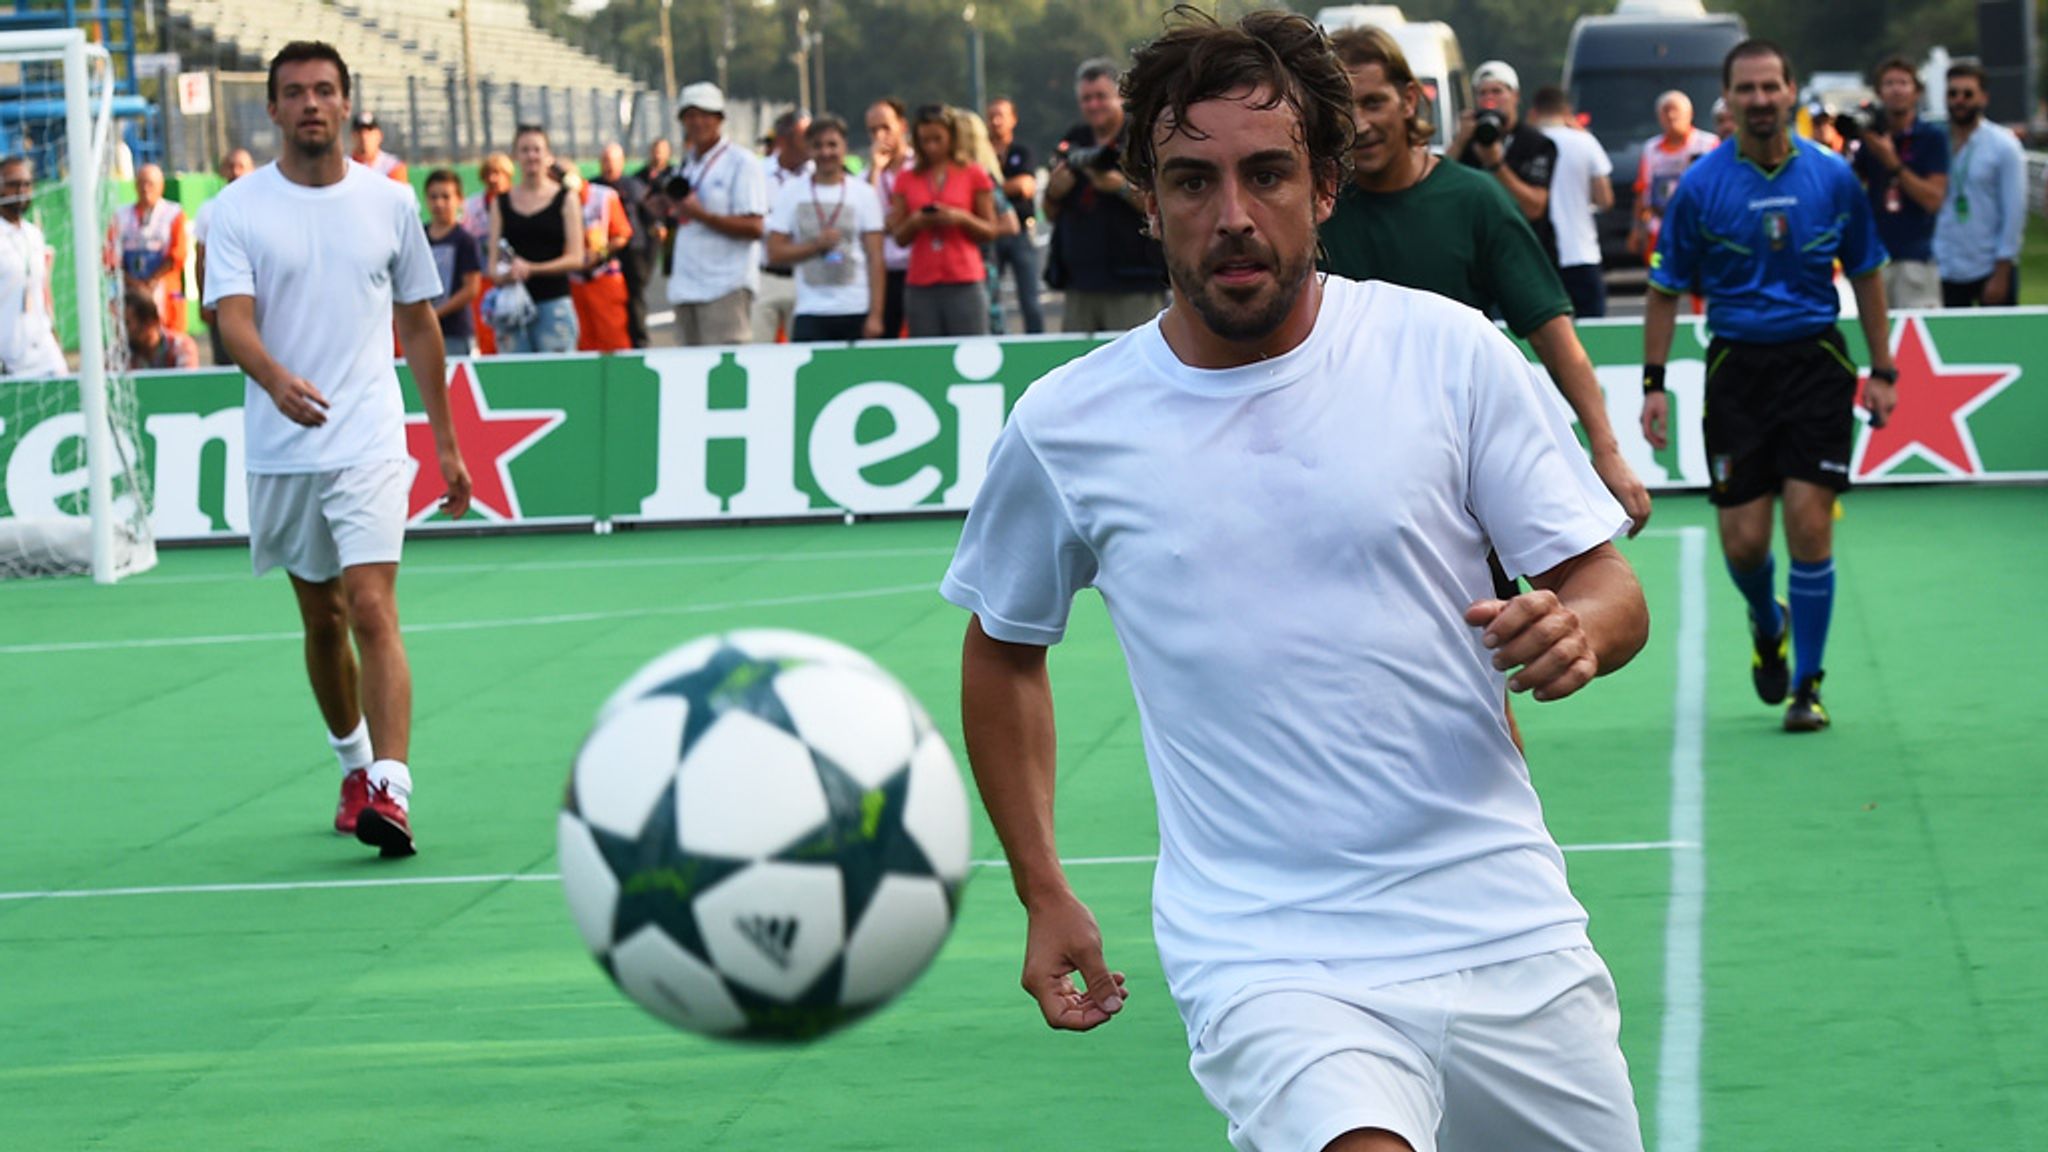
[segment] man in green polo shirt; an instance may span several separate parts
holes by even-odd
[[[1594,469],[1633,521],[1632,535],[1645,525],[1652,509],[1649,494],[1620,451],[1593,367],[1573,329],[1569,298],[1538,238],[1492,176],[1430,154],[1428,126],[1416,116],[1421,91],[1400,49],[1384,31],[1363,25],[1337,33],[1332,43],[1350,78],[1357,131],[1353,175],[1320,233],[1330,272],[1357,279],[1377,279],[1442,295],[1503,318],[1512,332],[1528,341],[1575,413],[1588,439]]]

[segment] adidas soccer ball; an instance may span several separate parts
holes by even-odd
[[[587,945],[621,989],[648,1011],[679,1027],[707,1034],[776,1039],[810,1038],[858,1018],[900,993],[933,959],[949,930],[970,859],[967,803],[958,768],[924,711],[894,679],[863,655],[827,640],[788,631],[748,631],[701,638],[650,662],[607,701],[576,759],[558,828],[560,868],[573,919]]]

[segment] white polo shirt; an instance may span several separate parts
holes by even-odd
[[[1075,593],[1098,589],[1120,640],[1136,696],[1159,818],[1160,852],[1153,889],[1157,951],[1191,1037],[1250,985],[1375,987],[1587,944],[1585,920],[1502,710],[1504,679],[1463,612],[1492,593],[1490,546],[1512,574],[1542,573],[1609,540],[1626,525],[1519,351],[1477,312],[1428,293],[1330,276],[1312,335],[1285,356],[1233,370],[1197,370],[1181,363],[1152,322],[1035,382],[1021,398],[998,440],[941,592],[998,640],[1044,646],[1061,639]]]
[[[759,293],[760,240],[735,240],[698,221],[679,221],[675,224],[672,272],[666,290],[670,304],[695,304],[711,302],[740,288]],[[682,169],[707,212],[724,216],[766,216],[768,205],[765,183],[757,158],[749,151],[723,139],[702,154],[688,157]]]
[[[17,224],[0,219],[0,377],[31,378],[65,375],[69,369],[55,334],[48,306],[50,249],[40,228],[25,217]]]

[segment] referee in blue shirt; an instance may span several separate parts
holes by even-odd
[[[1828,150],[1789,135],[1795,92],[1789,58],[1768,40],[1747,40],[1731,50],[1723,66],[1724,96],[1739,121],[1738,138],[1697,161],[1683,177],[1668,208],[1650,274],[1645,323],[1643,433],[1659,449],[1667,444],[1669,404],[1663,381],[1680,294],[1696,290],[1705,295],[1710,330],[1703,426],[1722,546],[1731,576],[1749,604],[1756,692],[1769,705],[1794,695],[1783,722],[1787,731],[1815,731],[1829,724],[1818,693],[1836,576],[1831,547],[1835,495],[1848,487],[1858,374],[1837,327],[1840,303],[1831,279],[1837,261],[1850,278],[1873,363],[1865,399],[1873,425],[1881,425],[1897,403],[1881,269],[1887,262],[1866,197],[1850,167]],[[1789,607],[1774,596],[1773,515],[1780,492],[1790,556]],[[1788,674],[1787,648],[1797,657]]]

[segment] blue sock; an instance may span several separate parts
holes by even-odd
[[[1752,625],[1756,631],[1766,636],[1778,636],[1784,625],[1774,593],[1774,558],[1767,553],[1761,565],[1748,571],[1739,570],[1731,561],[1728,566],[1729,574],[1748,604]]]
[[[1788,578],[1794,655],[1794,686],[1800,684],[1821,671],[1836,582],[1834,561],[1830,558],[1813,564],[1794,561]]]

